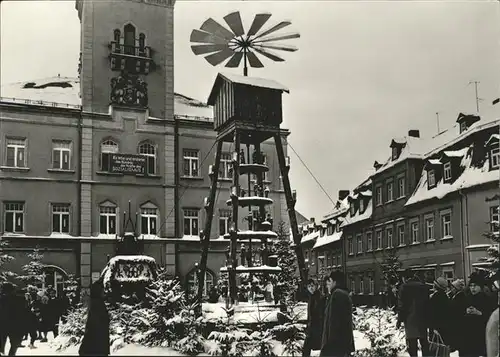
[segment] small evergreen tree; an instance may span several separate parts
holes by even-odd
[[[29,259],[30,257],[30,262],[22,267],[24,274],[19,276],[20,279],[29,285],[39,286],[45,282],[44,267],[46,266],[41,262],[43,259],[43,255],[37,247],[32,252],[28,254]]]
[[[482,235],[491,240],[492,244],[488,249],[488,257],[484,257],[482,260],[489,263],[488,267],[485,269],[490,277],[495,277],[496,280],[500,280],[500,253],[499,249],[500,243],[500,223],[497,221],[490,222],[491,230]],[[500,305],[500,290],[498,296],[498,302]]]
[[[3,266],[14,259],[14,257],[13,257],[7,253],[4,249],[8,246],[8,242],[1,240],[0,241],[0,283],[4,282],[16,276],[16,274],[8,270]]]
[[[380,264],[382,272],[384,279],[389,287],[391,287],[399,283],[400,277],[400,271],[403,265],[399,258],[396,248],[390,248],[385,251],[384,258]]]
[[[297,264],[295,252],[291,246],[291,241],[290,241],[286,223],[280,220],[277,227],[276,232],[278,236],[273,245],[274,250],[278,258],[278,265],[281,269],[276,278],[276,285],[279,292],[280,299],[280,303],[287,305],[288,302],[295,300],[295,294],[299,280],[297,274]]]

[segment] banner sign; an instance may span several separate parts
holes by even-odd
[[[111,172],[115,173],[128,174],[133,175],[140,174],[144,175],[146,171],[146,157],[141,155],[123,154],[112,154],[110,162]]]

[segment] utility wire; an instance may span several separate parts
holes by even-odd
[[[306,169],[322,190],[329,199],[334,206],[335,204],[335,202],[334,201],[324,188],[319,181],[312,172],[307,165],[289,142],[287,142],[289,147],[290,147],[302,164]]]

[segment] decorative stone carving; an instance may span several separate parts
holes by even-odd
[[[120,75],[111,79],[111,87],[110,100],[112,104],[146,108],[148,104],[147,83],[138,76],[129,74],[123,71]]]

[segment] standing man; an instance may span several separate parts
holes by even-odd
[[[422,356],[429,356],[429,346],[427,329],[428,325],[427,318],[428,320],[429,289],[416,275],[412,275],[410,270],[405,273],[407,279],[401,287],[399,294],[398,305],[398,316],[397,327],[404,323],[405,332],[407,341],[408,351],[411,357],[417,357],[417,340],[419,341],[422,351]]]
[[[309,293],[309,297],[307,315],[306,340],[304,341],[302,357],[309,357],[311,353],[311,350],[320,350],[321,348],[323,324],[324,306],[324,300],[318,287],[316,282],[312,279],[308,279],[307,290]]]
[[[351,353],[355,351],[353,331],[352,303],[347,290],[344,273],[339,271],[332,271],[325,281],[329,296],[326,300],[322,337],[321,350],[320,356],[337,357],[347,357]]]
[[[27,322],[27,313],[28,313],[26,301],[23,297],[16,294],[16,289],[14,285],[8,282],[4,282],[1,287],[0,304],[0,356],[4,353],[5,346],[7,339],[9,339],[10,345],[9,356],[14,356],[21,343],[26,330]]]

